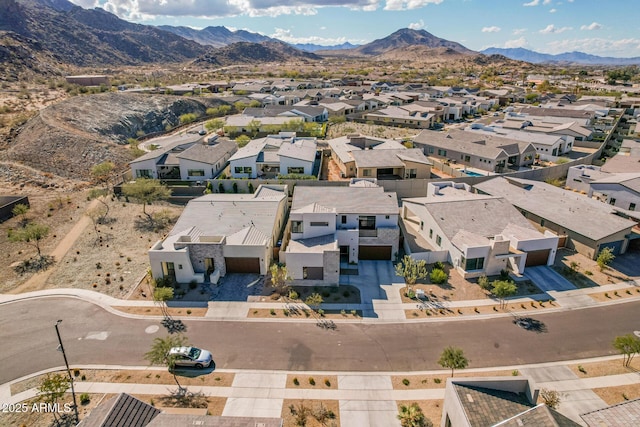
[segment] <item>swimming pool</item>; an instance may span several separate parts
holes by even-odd
[[[486,176],[486,175],[471,171],[467,170],[462,171],[467,175],[469,176],[476,177]]]

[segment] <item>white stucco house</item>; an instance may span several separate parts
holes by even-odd
[[[525,217],[504,198],[474,194],[468,185],[449,182],[429,183],[427,197],[403,199],[402,208],[403,229],[405,233],[405,251],[416,259],[425,259],[432,263],[430,252],[439,252],[466,278],[500,274],[500,270],[511,270],[520,274],[529,266],[553,264],[558,244],[558,237],[550,232],[541,233],[534,228]]]
[[[188,283],[192,281],[216,283],[218,279],[229,273],[249,273],[266,274],[273,257],[273,248],[276,243],[283,225],[287,207],[287,187],[278,185],[260,185],[254,194],[211,194],[190,200],[176,224],[167,236],[152,246],[148,253],[153,278],[171,277],[180,283]]]
[[[320,283],[338,285],[340,262],[355,264],[360,260],[391,260],[398,251],[399,234],[397,197],[395,193],[385,192],[383,188],[369,181],[358,181],[347,187],[318,187],[296,186],[285,239],[289,238],[283,247],[287,270],[292,279],[303,284],[314,285]]]
[[[282,132],[278,134],[253,140],[239,150],[229,159],[232,178],[274,178],[280,175],[296,174],[301,175],[312,175],[317,151],[317,138],[305,137],[297,137],[295,132]]]

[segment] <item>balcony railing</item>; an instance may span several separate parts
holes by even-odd
[[[377,237],[378,234],[376,229],[371,230],[369,229],[359,229],[359,237]]]

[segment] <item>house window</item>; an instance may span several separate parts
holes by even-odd
[[[407,174],[409,179],[410,178],[416,178],[417,176],[417,169],[408,169]]]
[[[611,198],[609,201],[610,206],[611,205],[615,205],[616,201],[616,199],[615,198]]]
[[[369,169],[363,169],[363,175],[364,177],[368,177],[371,176],[371,170]]]
[[[429,238],[432,239],[433,237],[433,229],[430,229],[429,232]]]
[[[630,203],[629,208],[630,211],[635,211],[636,205],[635,203]]]
[[[374,216],[359,216],[359,228],[361,229],[370,230],[374,230],[376,227],[376,217]]]
[[[389,215],[385,215],[385,219],[390,219],[390,216]]]
[[[188,172],[188,176],[203,176],[205,175],[204,170],[200,169],[196,170],[190,169],[186,172]]]
[[[317,226],[324,227],[328,227],[329,223],[327,222],[310,222],[310,226],[314,227]]]
[[[341,218],[341,222],[342,224],[346,224],[347,222],[347,217],[346,215],[342,215]]]
[[[545,225],[545,221],[546,220],[542,219],[540,221],[540,226],[544,226]]]
[[[301,221],[292,221],[291,224],[291,232],[294,233],[303,233],[303,222]]]
[[[461,262],[464,267],[464,270],[467,271],[478,270],[482,270],[484,266],[484,258],[478,258],[466,259],[462,256]]]
[[[146,169],[142,169],[140,170],[136,170],[136,177],[139,178],[152,178],[152,170]]]
[[[441,236],[437,235],[436,238],[436,244],[439,246],[441,246],[441,242],[442,242]]]
[[[288,167],[287,169],[287,173],[290,174],[304,174],[304,167]]]
[[[244,173],[245,174],[251,174],[252,172],[252,167],[248,166],[250,167],[245,166],[245,167],[240,166],[236,166],[235,169],[235,173],[240,174]]]
[[[178,264],[178,269],[180,270],[184,269],[183,268],[182,264]]]
[[[466,162],[470,162],[470,157],[469,155],[465,155],[464,157],[464,161]]]
[[[434,148],[433,147],[429,147],[428,149],[428,153],[431,154],[435,153],[434,152]]]
[[[439,156],[447,157],[445,156],[447,156],[447,152],[446,150],[438,149],[438,152],[437,152]]]

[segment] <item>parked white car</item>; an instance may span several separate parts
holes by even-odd
[[[207,367],[209,367],[212,361],[212,356],[209,351],[189,346],[190,347],[185,346],[181,347],[175,347],[171,348],[168,354],[172,357],[175,357],[175,366],[194,367],[200,369]]]

